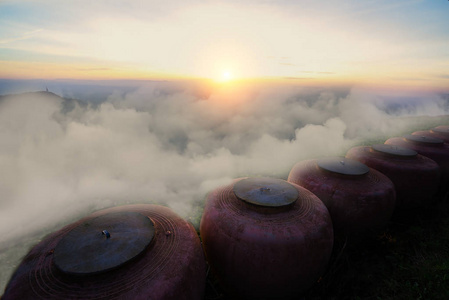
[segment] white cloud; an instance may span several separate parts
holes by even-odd
[[[385,97],[355,89],[349,94],[293,88],[256,87],[213,93],[206,99],[195,96],[195,90],[171,83],[151,83],[136,91],[123,95],[116,93],[98,107],[76,105],[69,112],[62,112],[62,103],[58,98],[32,94],[5,98],[0,101],[0,161],[2,165],[0,176],[0,243],[6,246],[14,240],[37,230],[69,222],[96,209],[127,203],[163,203],[185,217],[194,214],[194,203],[203,201],[207,192],[239,176],[273,176],[286,178],[291,167],[300,160],[323,156],[344,154],[352,145],[363,140],[395,135],[411,126],[410,120],[399,117],[405,115],[433,114],[438,110],[443,113],[444,101],[438,97],[416,102],[409,106],[397,106],[398,100],[385,101]],[[395,107],[396,116],[385,113],[386,107]],[[1,273],[12,271],[11,265],[6,264]]]

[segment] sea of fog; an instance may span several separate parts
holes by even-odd
[[[129,203],[159,203],[168,206],[197,226],[205,196],[211,190],[237,177],[248,176],[271,176],[285,179],[291,167],[298,161],[326,156],[343,155],[353,146],[375,141],[382,142],[388,138],[420,129],[427,129],[440,124],[448,124],[449,98],[443,95],[390,92],[377,92],[356,87],[335,89],[327,88],[308,88],[297,86],[238,86],[226,85],[209,89],[183,83],[163,82],[135,82],[131,84],[87,85],[38,82],[35,89],[0,81],[0,94],[49,89],[50,93],[44,92],[7,95],[0,98],[0,292],[4,289],[13,271],[27,251],[46,234],[99,209]]]

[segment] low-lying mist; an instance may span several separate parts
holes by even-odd
[[[419,122],[424,127],[416,128],[418,119],[412,116],[434,116],[448,114],[448,100],[436,95],[378,94],[357,88],[335,91],[328,89],[310,89],[295,87],[220,87],[204,95],[193,89],[171,83],[156,82],[147,84],[131,92],[115,91],[101,104],[62,99],[51,93],[30,93],[0,97],[0,235],[0,254],[16,240],[45,228],[55,230],[54,225],[68,223],[97,209],[128,203],[160,203],[168,206],[184,217],[192,216],[194,203],[203,201],[207,192],[239,176],[272,176],[286,178],[291,167],[300,160],[333,155],[344,155],[349,148],[368,140],[384,140],[390,137],[437,125],[431,117]],[[2,291],[12,271],[11,256],[0,255],[0,273],[4,274],[0,286]]]

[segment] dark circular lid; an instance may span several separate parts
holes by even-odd
[[[444,141],[438,138],[431,137],[427,136],[413,135],[405,135],[404,138],[409,141],[426,144],[432,145],[436,145],[443,144],[444,142]]]
[[[324,170],[344,175],[361,175],[365,174],[369,172],[369,167],[364,164],[354,160],[342,157],[331,157],[329,158],[325,158],[317,160],[317,165]]]
[[[378,152],[379,152],[395,156],[406,157],[413,157],[417,155],[417,152],[411,149],[403,147],[393,145],[383,144],[376,144],[371,146],[372,149]]]
[[[449,134],[449,126],[438,126],[432,129],[430,130],[437,133]]]
[[[234,185],[233,190],[235,194],[239,199],[252,204],[269,207],[279,207],[288,205],[293,203],[298,199],[299,195],[298,190],[291,184],[281,179],[267,178],[248,178],[239,181]]]
[[[59,242],[55,248],[54,253],[54,262],[56,267],[64,273],[76,275],[86,275],[100,273],[119,267],[142,253],[152,241],[155,232],[153,223],[148,217],[136,212],[119,212],[106,214],[86,221],[69,231]]]

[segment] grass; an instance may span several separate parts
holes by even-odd
[[[431,208],[395,217],[385,231],[360,237],[344,239],[340,238],[336,239],[332,256],[326,272],[306,293],[298,298],[302,300],[329,299],[408,299],[449,299],[449,205],[447,201]],[[205,300],[224,300],[233,299],[220,286],[213,274],[209,273]]]

